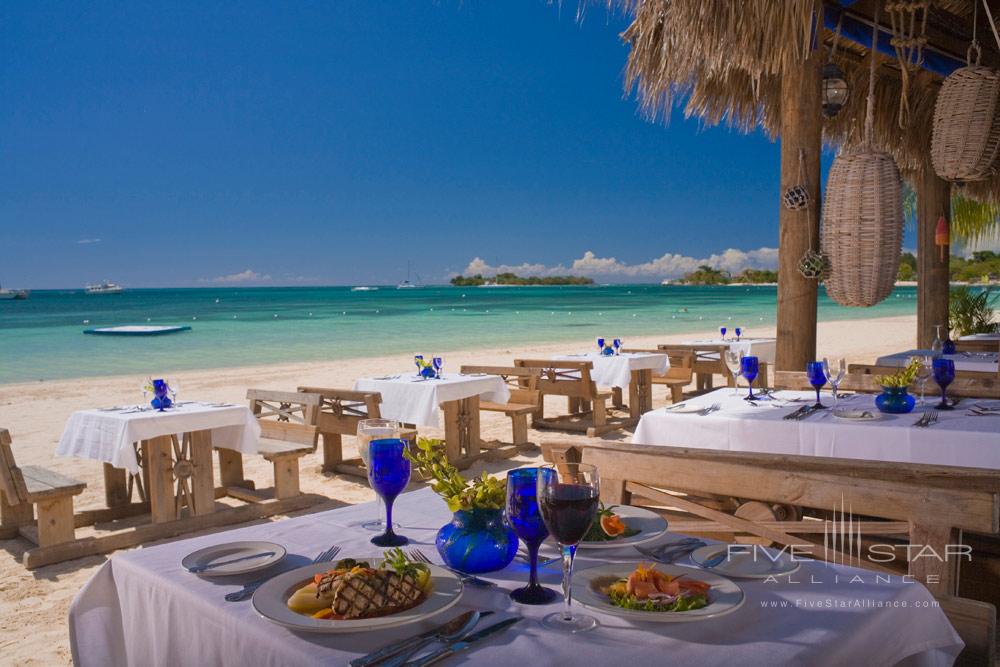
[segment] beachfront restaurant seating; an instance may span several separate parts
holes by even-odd
[[[693,352],[693,371],[696,377],[697,383],[696,387],[697,391],[707,391],[713,388],[715,375],[722,375],[726,380],[727,387],[735,387],[736,382],[725,363],[724,353],[730,349],[730,345],[709,345],[679,346],[675,344],[661,344],[657,346],[659,352],[676,352],[682,349],[687,349]],[[759,387],[763,388],[768,386],[768,364],[762,360],[759,364],[758,378],[754,382],[754,388]]]
[[[533,369],[539,373],[538,388],[540,395],[538,407],[532,414],[532,426],[537,429],[547,429],[583,432],[590,438],[634,424],[634,420],[609,415],[608,403],[613,393],[600,391],[590,376],[594,365],[589,361],[573,361],[542,359],[517,359],[513,362],[516,367]],[[551,418],[544,417],[544,400],[546,396],[563,396],[567,398],[567,414]]]
[[[84,491],[86,484],[45,468],[33,465],[17,467],[11,446],[12,440],[8,430],[0,428],[0,539],[9,539],[19,535],[42,548],[73,541],[75,537],[75,526],[73,498]]]
[[[360,456],[345,460],[343,453],[343,435],[356,436],[359,424],[362,420],[380,418],[381,395],[377,392],[361,392],[348,389],[306,386],[301,386],[296,389],[300,392],[320,395],[321,399],[319,404],[316,424],[323,444],[322,471],[327,472],[335,472],[361,477],[367,477],[367,471]],[[416,442],[418,435],[416,427],[405,427],[400,436],[412,443]]]
[[[459,371],[463,374],[482,374],[497,375],[503,378],[509,389],[510,397],[506,404],[480,400],[480,411],[500,412],[512,420],[512,447],[496,446],[491,447],[487,442],[482,447],[512,456],[516,454],[518,450],[533,447],[532,443],[528,440],[528,417],[536,413],[542,405],[542,396],[538,387],[539,371],[530,368],[512,367],[463,365]]]
[[[665,346],[659,348],[654,350],[636,349],[627,349],[622,352],[656,353],[660,354],[667,353],[670,363],[668,371],[662,375],[653,375],[651,381],[653,385],[666,386],[670,393],[672,403],[677,403],[683,400],[683,389],[692,383],[693,377],[694,351],[688,348],[672,349]]]
[[[318,394],[310,393],[249,389],[247,393],[251,409],[261,429],[258,452],[273,465],[274,498],[282,499],[301,495],[299,470],[300,459],[316,450],[319,432],[317,425],[318,410],[322,397]],[[244,476],[242,456],[240,452],[223,448],[216,448],[219,458],[222,485],[230,496],[249,502],[260,502],[266,498]]]

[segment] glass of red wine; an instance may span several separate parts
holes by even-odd
[[[564,610],[544,617],[541,623],[549,628],[570,633],[588,630],[597,626],[597,620],[592,616],[576,613],[572,609],[572,576],[573,562],[578,543],[583,539],[597,515],[599,496],[599,477],[596,467],[588,464],[568,462],[544,466],[541,470],[551,470],[553,473],[539,473],[537,481],[537,496],[542,519],[551,536],[559,543],[563,558],[563,574]]]

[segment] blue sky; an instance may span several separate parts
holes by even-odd
[[[721,265],[767,264],[777,243],[778,146],[759,134],[747,136],[722,128],[706,129],[676,113],[669,128],[647,122],[621,88],[627,50],[618,39],[626,21],[598,7],[577,23],[574,3],[550,4],[541,0],[413,0],[339,2],[9,2],[0,4],[0,246],[4,250],[0,281],[13,287],[72,287],[107,278],[129,286],[236,284],[387,284],[404,279],[408,260],[424,282],[440,282],[480,257],[479,267],[507,266],[538,272],[602,272],[611,281],[653,280],[707,258]]]

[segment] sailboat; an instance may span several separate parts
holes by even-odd
[[[412,289],[418,286],[410,281],[410,270],[411,266],[409,261],[407,264],[407,276],[406,280],[402,281],[397,285],[397,289]],[[417,279],[420,280],[419,275],[417,275]]]

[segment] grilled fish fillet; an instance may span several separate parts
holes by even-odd
[[[332,598],[332,609],[335,614],[343,618],[358,618],[385,614],[411,607],[419,602],[423,594],[415,578],[410,574],[401,575],[389,570],[362,570],[328,575],[319,580],[316,596],[328,599]]]

